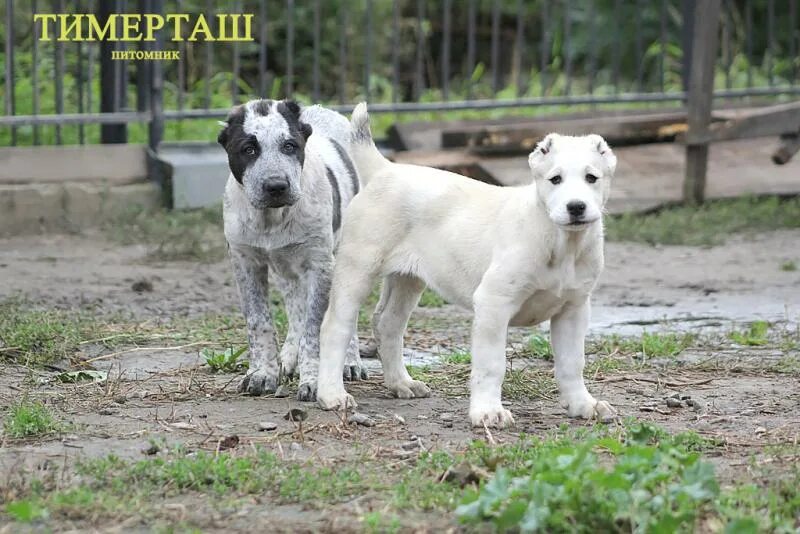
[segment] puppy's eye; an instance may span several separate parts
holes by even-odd
[[[558,175],[551,177],[549,180],[551,184],[556,185],[560,184],[562,181],[562,177],[559,175]]]
[[[292,154],[298,149],[297,144],[293,141],[286,141],[282,146],[282,151],[286,154]]]
[[[243,148],[242,151],[245,155],[252,156],[256,155],[256,149],[252,145],[248,145]]]
[[[598,181],[598,177],[592,174],[587,174],[585,178],[588,183],[593,184]]]

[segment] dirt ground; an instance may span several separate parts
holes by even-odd
[[[378,362],[371,360],[371,379],[349,385],[362,411],[377,422],[373,427],[343,425],[338,415],[288,398],[252,398],[236,394],[237,374],[210,374],[194,346],[183,349],[144,348],[95,361],[96,368],[111,370],[107,383],[56,384],[45,380],[56,372],[0,362],[0,405],[6,407],[25,393],[48,401],[71,426],[68,433],[41,441],[6,440],[0,449],[0,479],[9,480],[24,473],[67,467],[82,459],[112,454],[139,460],[154,439],[214,451],[226,436],[238,435],[240,447],[261,444],[288,458],[309,459],[333,465],[367,452],[394,461],[402,455],[401,444],[417,438],[425,450],[460,450],[472,439],[487,437],[467,424],[467,398],[435,388],[431,399],[393,400],[381,386]],[[780,269],[783,263],[800,259],[799,230],[781,230],[744,238],[732,237],[726,245],[708,248],[660,247],[629,243],[607,243],[606,269],[594,298],[591,336],[639,335],[644,331],[685,331],[724,339],[726,333],[754,320],[769,320],[773,330],[796,336],[800,314],[800,272]],[[711,343],[681,352],[677,365],[667,367],[654,360],[644,367],[601,370],[588,377],[590,391],[613,404],[623,416],[654,422],[670,431],[693,430],[724,442],[713,458],[724,480],[746,471],[768,444],[797,443],[800,435],[800,390],[797,373],[773,373],[771,365],[788,356],[798,357],[797,348],[784,349],[777,342],[751,348]],[[0,300],[21,296],[37,307],[92,311],[99,315],[126,314],[134,321],[156,321],[214,313],[238,314],[235,292],[227,263],[157,262],[146,260],[146,245],[120,246],[92,233],[85,235],[50,235],[0,240]],[[290,505],[278,506],[256,500],[236,511],[223,512],[198,498],[197,502],[164,503],[173,514],[209,530],[239,531],[280,519],[287,530],[341,529],[340,522],[364,512],[359,501],[337,504],[334,513]],[[453,306],[418,309],[406,339],[410,364],[436,364],[436,353],[468,348],[469,315]],[[539,434],[564,425],[586,424],[567,419],[552,390],[541,395],[508,401],[518,424],[513,430],[493,432],[493,440],[509,443],[520,433]],[[675,392],[695,399],[695,407],[669,408],[663,401]],[[302,430],[282,416],[297,405],[309,411]],[[530,331],[513,329],[508,354],[514,356]],[[528,365],[550,373],[550,362],[514,359],[512,365]],[[152,282],[152,291],[136,292],[131,286],[142,279]],[[147,529],[147,520],[135,517],[127,527]],[[88,528],[85,522],[59,524],[58,529]],[[258,423],[274,423],[276,430],[259,431]]]

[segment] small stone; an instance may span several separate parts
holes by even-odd
[[[640,411],[645,412],[654,412],[655,410],[656,409],[652,406],[640,406],[639,409]]]
[[[400,445],[401,449],[406,450],[411,450],[416,449],[420,447],[420,441],[418,440],[412,440],[414,441],[410,441],[403,443]]]
[[[375,426],[376,422],[372,417],[362,413],[356,412],[348,417],[348,423],[360,425],[364,426],[369,427]]]
[[[289,420],[287,421],[301,422],[306,420],[308,416],[307,412],[301,408],[293,408],[284,415],[284,419]]]
[[[259,422],[257,426],[257,427],[259,431],[272,431],[277,429],[278,425],[273,422],[267,421],[265,422]]]
[[[406,424],[406,422],[405,418],[398,414],[394,414],[394,418],[399,424],[404,425]]]
[[[131,287],[132,291],[139,293],[148,292],[152,292],[154,288],[153,283],[149,280],[145,279],[141,279],[134,282]]]
[[[294,452],[299,452],[303,450],[303,446],[300,443],[296,442],[292,442],[290,446],[290,450]]]
[[[118,404],[124,404],[127,402],[127,398],[123,395],[118,395],[113,398],[113,402],[117,403]]]
[[[219,450],[227,450],[235,447],[239,444],[240,438],[236,435],[231,435],[224,438],[220,441],[218,446]]]
[[[291,393],[289,389],[286,385],[282,384],[276,389],[276,390],[274,394],[275,398],[284,398],[288,397],[292,394]]]
[[[142,450],[142,453],[149,456],[156,455],[160,451],[160,447],[156,444],[155,443],[151,443],[146,449]]]
[[[756,427],[754,432],[756,435],[765,434],[766,434],[767,430],[766,428],[762,426],[757,426],[759,427]]]
[[[684,405],[683,404],[679,399],[672,397],[668,397],[666,400],[666,405],[670,408],[680,408]]]
[[[445,422],[452,422],[454,419],[454,414],[452,413],[441,413],[440,415],[440,419]]]

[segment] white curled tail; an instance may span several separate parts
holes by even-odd
[[[361,102],[355,108],[352,114],[351,121],[352,128],[351,147],[352,156],[361,180],[364,185],[368,184],[372,176],[386,165],[390,163],[380,152],[375,145],[372,136],[366,102]]]

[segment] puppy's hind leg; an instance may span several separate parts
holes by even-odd
[[[373,328],[384,373],[384,384],[399,398],[429,397],[431,391],[423,382],[412,379],[403,362],[403,337],[410,315],[417,304],[425,285],[421,279],[408,275],[393,273],[385,279],[380,300],[373,316]]]

